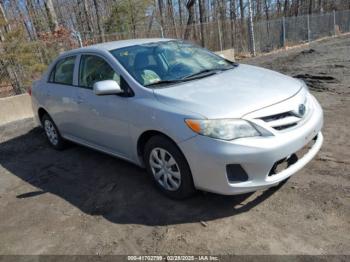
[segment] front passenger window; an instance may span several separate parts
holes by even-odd
[[[96,82],[106,80],[114,80],[120,85],[121,85],[120,81],[120,77],[111,67],[105,60],[97,56],[91,55],[83,55],[81,58],[79,73],[79,86],[84,87],[91,89]]]

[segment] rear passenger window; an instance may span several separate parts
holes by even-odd
[[[74,56],[75,57],[70,57],[62,59],[63,60],[58,61],[50,75],[49,81],[55,83],[60,84],[73,85],[73,78],[75,61],[76,57]]]

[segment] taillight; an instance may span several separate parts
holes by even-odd
[[[28,92],[28,93],[31,97],[32,93],[32,89],[33,88],[29,87]]]

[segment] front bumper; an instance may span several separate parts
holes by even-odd
[[[240,194],[254,191],[274,186],[297,172],[313,159],[322,146],[323,140],[323,136],[321,130],[323,123],[323,113],[321,108],[316,101],[312,116],[305,122],[301,125],[287,132],[282,132],[274,136],[268,137],[243,138],[229,141],[218,140],[199,135],[181,143],[179,145],[189,163],[192,173],[195,186],[198,189],[211,192],[228,195]],[[277,174],[270,176],[269,175],[275,163],[280,160],[288,157],[300,150],[315,137],[316,141],[307,153],[296,162]],[[244,169],[248,176],[248,180],[243,182],[230,182],[227,176],[226,165],[238,164]]]

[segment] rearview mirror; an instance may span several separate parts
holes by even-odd
[[[95,83],[94,82],[93,89],[95,94],[98,95],[105,95],[118,94],[123,93],[123,90],[122,90],[117,82],[113,80],[106,80],[102,81],[99,81]]]

